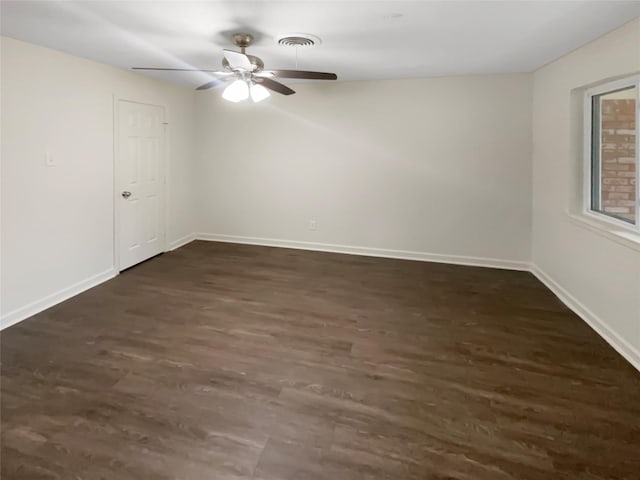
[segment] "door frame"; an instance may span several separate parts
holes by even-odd
[[[120,273],[120,205],[119,200],[120,196],[119,179],[121,171],[119,148],[120,102],[126,102],[156,107],[160,107],[162,111],[162,151],[160,173],[162,177],[161,187],[162,201],[161,207],[162,211],[163,229],[161,243],[163,253],[168,251],[167,238],[167,232],[169,221],[168,202],[168,168],[169,152],[168,109],[166,105],[138,99],[134,100],[129,97],[113,95],[113,135],[114,139],[113,146],[113,240],[113,263],[115,271]]]

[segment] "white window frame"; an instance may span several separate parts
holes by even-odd
[[[640,74],[628,77],[596,86],[586,90],[584,98],[584,145],[583,149],[584,153],[583,210],[583,215],[599,220],[636,233],[640,233]],[[592,100],[594,96],[635,86],[636,98],[636,191],[635,225],[625,221],[592,209],[592,108]]]

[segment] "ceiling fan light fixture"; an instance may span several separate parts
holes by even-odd
[[[254,103],[257,103],[269,97],[271,93],[266,88],[261,85],[253,83],[250,88],[250,96]]]
[[[290,95],[296,93],[292,88],[270,77],[313,80],[338,80],[335,73],[301,70],[297,70],[297,47],[317,45],[321,42],[319,38],[309,34],[297,34],[281,36],[278,40],[281,45],[296,46],[296,69],[264,70],[264,63],[260,58],[246,53],[246,49],[252,42],[253,38],[250,34],[238,33],[233,36],[234,43],[240,48],[241,52],[223,49],[223,70],[217,71],[211,69],[134,67],[134,69],[168,71],[194,71],[212,73],[212,78],[206,83],[197,87],[196,90],[206,90],[226,84],[226,79],[216,78],[215,75],[230,76],[235,77],[235,81],[226,87],[222,95],[224,99],[235,103],[244,101],[251,97],[254,103],[259,102],[270,96],[270,92],[275,92],[282,95]]]
[[[223,99],[236,103],[245,100],[249,97],[249,87],[246,81],[239,79],[227,86],[222,95]]]

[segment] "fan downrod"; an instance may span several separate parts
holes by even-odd
[[[245,49],[250,46],[254,42],[254,38],[251,34],[245,33],[237,33],[233,35],[232,39],[236,46],[237,46],[241,49],[241,53],[246,54]]]

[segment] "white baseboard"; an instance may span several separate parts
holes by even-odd
[[[523,271],[528,271],[530,267],[529,262],[490,258],[440,254],[375,248],[299,241],[254,237],[236,236],[219,234],[197,233],[194,239],[201,240],[245,244],[307,250],[367,256],[399,259],[475,266]]]
[[[601,319],[557,282],[535,265],[531,265],[531,272],[548,288],[569,308],[575,313],[603,338],[603,339],[639,371],[640,371],[640,352],[633,346],[612,329]]]
[[[524,271],[530,271],[568,307],[581,318],[640,372],[640,352],[612,329],[563,287],[535,265],[531,265],[527,262],[480,257],[475,257],[372,248],[320,243],[215,234],[198,233],[188,235],[170,243],[169,252],[196,240],[201,240],[267,246],[368,256],[485,267]],[[8,313],[0,318],[0,330],[4,329],[104,282],[116,276],[118,272],[112,268],[68,287],[37,301]]]
[[[194,235],[195,239],[202,240],[257,245],[350,254],[368,256],[444,263],[525,271],[530,271],[568,307],[582,319],[619,353],[636,368],[640,371],[640,352],[617,333],[560,285],[536,266],[527,262],[489,258],[452,255],[361,247],[275,239],[214,234],[199,233]]]
[[[197,235],[192,233],[176,240],[171,242],[170,243],[167,251],[172,251],[185,245],[195,240]]]
[[[4,329],[68,299],[102,283],[116,276],[118,273],[113,267],[103,272],[90,277],[74,284],[48,296],[12,311],[6,314],[0,318],[0,330]]]

